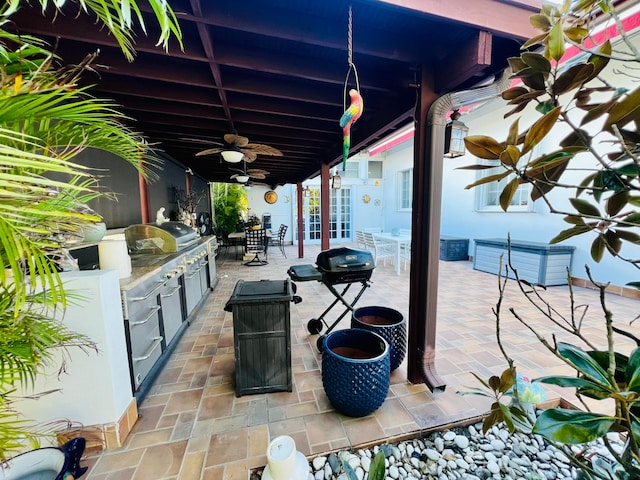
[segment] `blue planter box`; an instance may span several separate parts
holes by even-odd
[[[567,268],[570,268],[573,252],[576,247],[563,245],[552,245],[544,243],[511,240],[511,263],[518,272],[519,278],[529,282],[546,286],[567,285]],[[475,246],[473,262],[474,269],[497,275],[500,268],[500,257],[502,254],[502,274],[504,275],[508,262],[507,239],[475,239]],[[508,278],[514,278],[513,272],[508,268]]]

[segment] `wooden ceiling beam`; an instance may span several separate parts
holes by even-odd
[[[454,91],[460,86],[466,83],[471,79],[475,77],[482,77],[485,70],[492,65],[492,34],[488,32],[477,31],[474,36],[462,45],[453,53],[448,57],[438,62],[438,66],[434,66],[435,88],[436,92],[443,93]]]
[[[504,36],[520,40],[525,40],[532,37],[538,33],[529,22],[529,17],[540,10],[522,3],[506,0],[449,0],[445,2],[441,0],[379,0],[382,2],[392,6],[405,8],[421,12],[429,16],[435,17],[446,21],[459,23],[488,31],[500,36]]]

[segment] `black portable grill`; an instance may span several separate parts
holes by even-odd
[[[291,266],[287,272],[292,281],[318,281],[324,284],[336,298],[318,318],[312,318],[307,325],[308,331],[312,334],[318,334],[322,331],[323,325],[327,327],[326,333],[330,332],[348,312],[353,311],[355,305],[364,292],[369,286],[369,281],[375,267],[375,263],[371,252],[343,247],[322,251],[316,258],[316,266],[308,264]],[[340,302],[347,307],[331,325],[326,324],[325,317],[332,308]],[[345,297],[351,286],[356,283],[361,283],[361,289],[350,302]],[[324,334],[317,339],[316,345],[319,351],[322,351]],[[340,293],[335,286],[346,284]]]

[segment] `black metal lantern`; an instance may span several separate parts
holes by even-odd
[[[454,110],[451,116],[451,120],[445,125],[445,151],[444,156],[452,158],[464,155],[465,153],[465,148],[464,139],[467,135],[468,131],[468,127],[462,122],[458,120],[460,116],[459,110]]]
[[[332,181],[331,185],[332,189],[340,189],[341,187],[341,178],[339,174],[337,172],[336,174],[332,176]]]

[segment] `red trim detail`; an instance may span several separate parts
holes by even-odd
[[[369,151],[369,155],[370,157],[383,152],[410,139],[414,138],[414,130],[411,130],[400,136],[399,136],[391,141],[385,143],[374,149]]]

